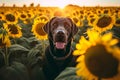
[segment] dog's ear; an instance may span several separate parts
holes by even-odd
[[[72,33],[73,37],[78,31],[78,28],[74,22],[73,24],[73,21],[69,18],[67,19],[71,22],[72,26]]]
[[[50,19],[50,21],[46,23],[43,27],[43,30],[47,33],[49,34],[49,30],[51,25],[50,26],[51,22],[57,17],[52,17],[54,18]]]

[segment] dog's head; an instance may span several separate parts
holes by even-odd
[[[54,46],[58,49],[64,49],[66,45],[67,45],[70,40],[71,42],[72,37],[77,33],[78,29],[75,24],[74,24],[70,18],[65,18],[56,17],[52,18],[44,27],[44,31],[48,34],[49,39],[52,41]]]

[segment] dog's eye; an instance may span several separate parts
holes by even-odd
[[[69,27],[70,26],[66,21],[64,24],[65,27]]]
[[[54,23],[53,24],[54,27],[58,26],[58,22],[56,22]]]

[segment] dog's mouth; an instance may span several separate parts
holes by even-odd
[[[64,49],[66,45],[66,43],[64,42],[55,42],[55,47],[58,49]]]

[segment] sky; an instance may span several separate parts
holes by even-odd
[[[82,6],[99,6],[97,5],[104,6],[120,6],[120,0],[0,0],[0,7],[4,2],[5,6],[13,6],[11,5],[16,4],[18,6],[23,6],[25,3],[28,7],[31,3],[34,3],[34,5],[40,4],[40,6],[52,6],[59,7],[63,7],[69,4],[77,5]]]

